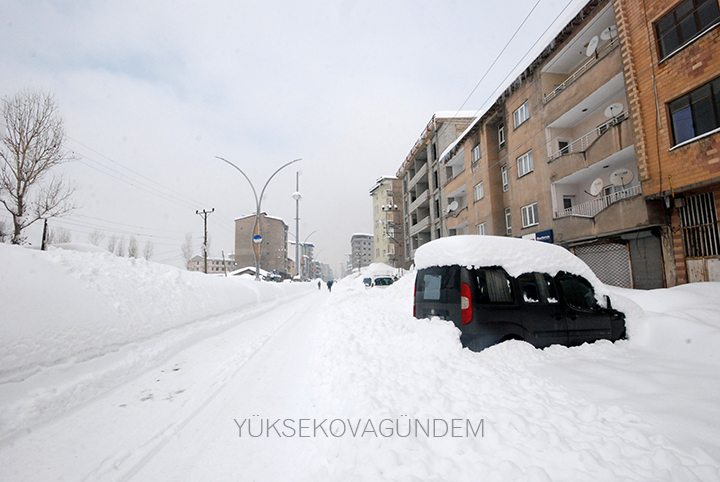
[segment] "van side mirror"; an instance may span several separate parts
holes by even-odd
[[[609,296],[607,295],[605,295],[606,306],[608,310],[612,310],[612,304]]]

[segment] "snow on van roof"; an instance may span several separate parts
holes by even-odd
[[[530,272],[544,272],[554,276],[561,270],[584,277],[594,286],[597,296],[609,292],[586,264],[563,247],[548,243],[515,238],[487,235],[461,235],[434,240],[421,246],[415,254],[415,265],[417,269],[427,268],[435,266],[458,265],[471,267],[492,266],[501,266],[513,277]]]

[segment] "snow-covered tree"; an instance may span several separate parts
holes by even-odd
[[[137,239],[133,236],[131,236],[128,243],[127,253],[128,257],[137,258],[139,254],[139,245]]]
[[[13,227],[12,244],[21,244],[25,242],[24,229],[41,219],[46,219],[62,215],[74,209],[70,199],[74,189],[60,176],[52,176],[49,180],[45,179],[53,168],[73,158],[72,154],[63,148],[66,137],[62,119],[60,118],[54,98],[50,94],[30,91],[21,91],[13,97],[2,99],[2,114],[6,128],[5,134],[0,143],[0,201],[12,217]]]
[[[185,243],[181,247],[182,254],[185,265],[188,270],[190,266],[190,261],[193,256],[193,245],[192,232],[187,232],[185,239]]]
[[[153,240],[148,240],[145,244],[143,251],[144,258],[148,260],[150,259],[153,254],[154,250],[154,245],[152,241]]]
[[[93,230],[88,236],[88,240],[92,245],[99,246],[101,242],[105,237],[104,233],[98,230]]]

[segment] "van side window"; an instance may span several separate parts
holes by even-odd
[[[546,273],[532,272],[534,273],[525,273],[517,278],[520,286],[523,301],[527,304],[538,303],[548,303],[553,304],[559,302],[556,291],[555,284],[551,276]]]
[[[575,309],[584,310],[595,310],[599,308],[594,293],[593,287],[588,281],[581,277],[564,272],[560,272],[556,277],[557,282],[568,305]]]
[[[423,300],[439,300],[441,291],[441,282],[442,276],[440,275],[424,274],[423,279]]]
[[[496,267],[477,269],[472,272],[476,280],[476,285],[477,289],[476,294],[477,301],[482,304],[512,304],[515,300],[511,281],[509,276],[502,268]]]

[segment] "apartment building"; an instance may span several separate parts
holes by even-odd
[[[402,198],[402,182],[394,176],[385,176],[378,179],[370,192],[373,208],[373,225],[374,245],[373,262],[387,264],[394,267],[405,267],[403,224],[404,214]]]
[[[428,241],[449,235],[443,221],[443,213],[447,208],[443,187],[446,183],[447,172],[439,163],[440,154],[461,135],[474,119],[474,112],[464,112],[438,112],[433,115],[397,172],[397,178],[402,180],[404,220],[404,261],[406,265],[411,264],[417,248]]]
[[[351,249],[350,262],[353,270],[356,269],[368,266],[372,263],[374,248],[374,235],[370,234],[354,234],[351,238]]]
[[[623,53],[633,129],[638,142],[636,151],[639,177],[644,197],[663,215],[664,223],[662,231],[667,285],[698,281],[720,281],[720,236],[717,213],[720,200],[720,8],[717,0],[653,1],[615,0],[619,33],[623,42]]]
[[[260,268],[271,273],[276,272],[283,274],[288,274],[287,257],[287,245],[288,227],[282,219],[269,216],[264,211],[260,216],[262,243],[262,251],[260,255]],[[256,215],[252,214],[235,219],[235,260],[239,268],[248,267],[255,267],[255,257],[254,250],[258,246],[254,243]]]
[[[207,274],[217,274],[231,272],[237,269],[237,265],[232,257],[226,258],[207,258]],[[203,256],[197,255],[189,259],[188,268],[189,271],[194,271],[205,272],[205,261]]]
[[[447,206],[443,220],[448,235],[485,234],[521,237],[563,245],[585,261],[605,283],[623,287],[652,288],[664,286],[661,234],[664,219],[657,208],[644,200],[636,153],[637,137],[630,118],[622,50],[614,2],[592,0],[584,7],[520,73],[490,108],[481,112],[457,140],[440,154],[440,163],[446,174],[443,205]]]

